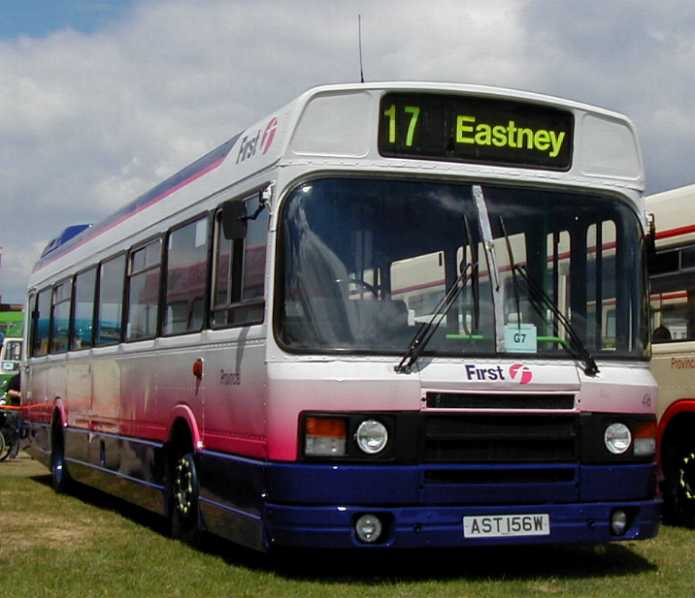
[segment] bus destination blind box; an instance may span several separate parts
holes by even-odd
[[[379,153],[386,157],[441,160],[556,170],[570,170],[572,156],[574,116],[570,111],[523,102],[466,96],[391,93],[384,96],[381,101],[378,140]]]

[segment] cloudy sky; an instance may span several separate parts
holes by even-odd
[[[45,242],[69,224],[95,222],[313,84],[356,81],[359,76],[355,15],[363,14],[365,74],[367,80],[431,80],[498,85],[561,95],[626,113],[638,124],[651,193],[695,182],[692,142],[695,137],[695,4],[690,0],[630,1],[498,0],[361,1],[105,0],[2,0],[0,17],[0,173],[2,179],[0,225],[0,294],[5,302],[21,302],[28,272]]]

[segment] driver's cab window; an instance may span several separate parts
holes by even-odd
[[[212,294],[211,325],[215,328],[262,323],[264,316],[265,272],[269,217],[268,210],[261,205],[260,192],[238,201],[246,203],[246,233],[244,238],[236,239],[227,239],[224,234],[222,209],[218,210],[215,216],[215,236],[214,281]]]

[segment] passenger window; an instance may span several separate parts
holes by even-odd
[[[164,315],[162,334],[169,335],[201,331],[204,322],[205,296],[207,285],[208,230],[208,218],[204,217],[173,231],[169,234],[166,285],[166,307]]]
[[[67,351],[68,345],[69,322],[70,318],[71,292],[72,288],[71,281],[65,281],[55,286],[53,290],[50,353],[58,353]]]
[[[32,319],[33,323],[33,335],[32,356],[42,356],[48,354],[49,340],[49,330],[52,289],[48,288],[43,290],[38,294],[36,299],[35,308]]]
[[[129,282],[128,313],[126,331],[126,340],[136,340],[156,337],[159,300],[161,248],[161,240],[158,239],[146,245],[131,252],[129,268]]]
[[[269,216],[267,210],[263,209],[257,215],[255,219],[247,221],[247,232],[245,240],[230,240],[225,238],[222,230],[221,211],[216,216],[216,227],[215,278],[212,298],[213,308],[211,323],[213,327],[236,326],[262,322],[264,311],[264,289],[266,250]],[[258,209],[260,196],[258,194],[246,200],[246,212],[251,217]]]
[[[21,361],[21,355],[22,341],[5,341],[4,347],[5,351],[4,359],[8,361]]]
[[[95,340],[95,345],[105,345],[119,343],[121,336],[121,330],[123,306],[122,304],[125,267],[126,259],[124,254],[103,263],[100,268],[99,285],[99,302],[97,318],[96,322],[97,326]]]
[[[96,283],[96,267],[76,275],[73,295],[74,297],[74,306],[73,327],[70,340],[70,349],[73,350],[87,348],[92,346],[94,303]]]

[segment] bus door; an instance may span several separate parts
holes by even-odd
[[[209,344],[205,356],[205,374],[203,381],[205,387],[204,444],[210,449],[261,457],[265,456],[265,391],[267,387],[265,361],[265,326],[260,326],[265,317],[266,252],[269,220],[268,212],[260,206],[260,194],[238,200],[231,200],[216,214],[214,230],[214,277],[212,289]],[[242,213],[248,216],[243,230],[225,230],[225,218],[233,211],[232,219],[237,221]]]

